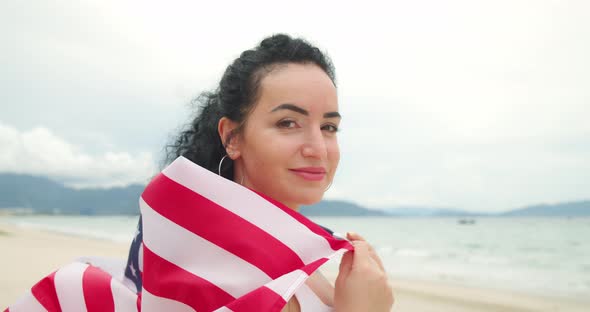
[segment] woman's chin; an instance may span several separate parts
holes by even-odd
[[[301,196],[298,201],[300,205],[304,205],[306,206],[315,204],[321,201],[323,197],[323,192],[315,194],[306,194]]]
[[[305,190],[299,189],[299,192],[293,192],[293,189],[281,193],[274,196],[269,196],[267,193],[267,196],[297,211],[300,206],[307,206],[315,204],[321,201],[324,194],[323,189],[309,189]]]

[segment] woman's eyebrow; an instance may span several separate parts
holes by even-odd
[[[271,110],[271,112],[273,112],[286,109],[289,110],[293,111],[306,116],[309,116],[309,112],[306,110],[300,107],[293,104],[287,103],[279,105],[278,106]],[[341,118],[341,115],[337,112],[328,112],[323,115],[324,118]]]
[[[328,112],[323,115],[324,118],[341,118],[341,114],[340,116],[339,112]]]
[[[287,103],[286,103],[278,106],[271,110],[271,112],[273,112],[285,109],[293,111],[304,115],[307,116],[309,115],[309,112],[306,110],[293,104]]]

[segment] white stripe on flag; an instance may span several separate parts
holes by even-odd
[[[138,268],[140,272],[143,272],[143,243],[140,243],[138,253]],[[143,201],[142,198],[141,200]]]
[[[280,296],[287,302],[301,284],[304,283],[308,276],[304,271],[299,270],[295,270],[280,277],[266,284],[265,286],[276,293]]]
[[[107,273],[116,279],[121,279],[124,275],[125,270],[126,266],[126,261],[123,259],[106,257],[98,256],[84,256],[78,258],[74,260],[76,262],[88,264],[94,267],[97,267],[103,271]]]
[[[56,271],[54,281],[55,287],[59,302],[63,312],[76,312],[87,311],[87,310],[84,298],[83,287],[83,275],[88,265],[78,262],[74,262]]]
[[[311,288],[304,283],[296,292],[295,296],[296,296],[300,306],[302,312],[328,312],[333,311],[333,308],[323,303],[321,299],[315,294]]]
[[[193,308],[181,302],[156,296],[143,289],[142,294],[142,301],[141,305],[142,309],[142,312],[160,312],[164,311],[173,312],[196,312]]]
[[[111,291],[113,296],[114,308],[114,312],[132,312],[137,311],[137,294],[133,293],[130,289],[125,287],[122,283],[113,278],[111,281]]]
[[[271,278],[255,266],[237,256],[168,220],[149,207],[142,199],[140,204],[144,229],[143,242],[149,249],[162,258],[201,278],[206,280],[220,288],[236,298],[248,293],[253,285],[262,285],[269,282]],[[194,256],[198,254],[207,256]],[[180,243],[183,247],[179,248]]]
[[[201,195],[266,231],[298,254],[302,261],[307,264],[321,257],[326,257],[332,253],[332,249],[326,240],[320,236],[312,232],[305,226],[254,192],[240,185],[219,176],[195,164],[184,157],[180,157],[162,171],[167,177]],[[218,190],[227,190],[222,193]],[[245,206],[252,209],[244,209]]]
[[[222,307],[218,309],[217,309],[213,312],[234,312],[234,311],[224,306],[225,307]]]
[[[13,305],[9,307],[9,312],[47,312],[47,310],[42,306],[32,294],[31,290],[28,290],[24,296],[20,297],[18,301]]]

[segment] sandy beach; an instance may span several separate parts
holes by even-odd
[[[100,256],[124,259],[127,255],[129,245],[103,240],[82,238],[4,224],[0,221],[0,248],[2,255],[0,269],[0,310],[15,302],[21,295],[41,278],[63,265],[81,256]],[[408,312],[451,311],[455,312],[470,311],[588,311],[590,300],[586,302],[567,298],[554,298],[503,291],[466,287],[430,282],[407,280],[393,278],[396,301],[393,311],[400,312]]]

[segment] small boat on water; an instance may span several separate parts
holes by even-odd
[[[472,225],[476,223],[476,220],[474,219],[461,219],[457,220],[457,223],[461,225]]]

